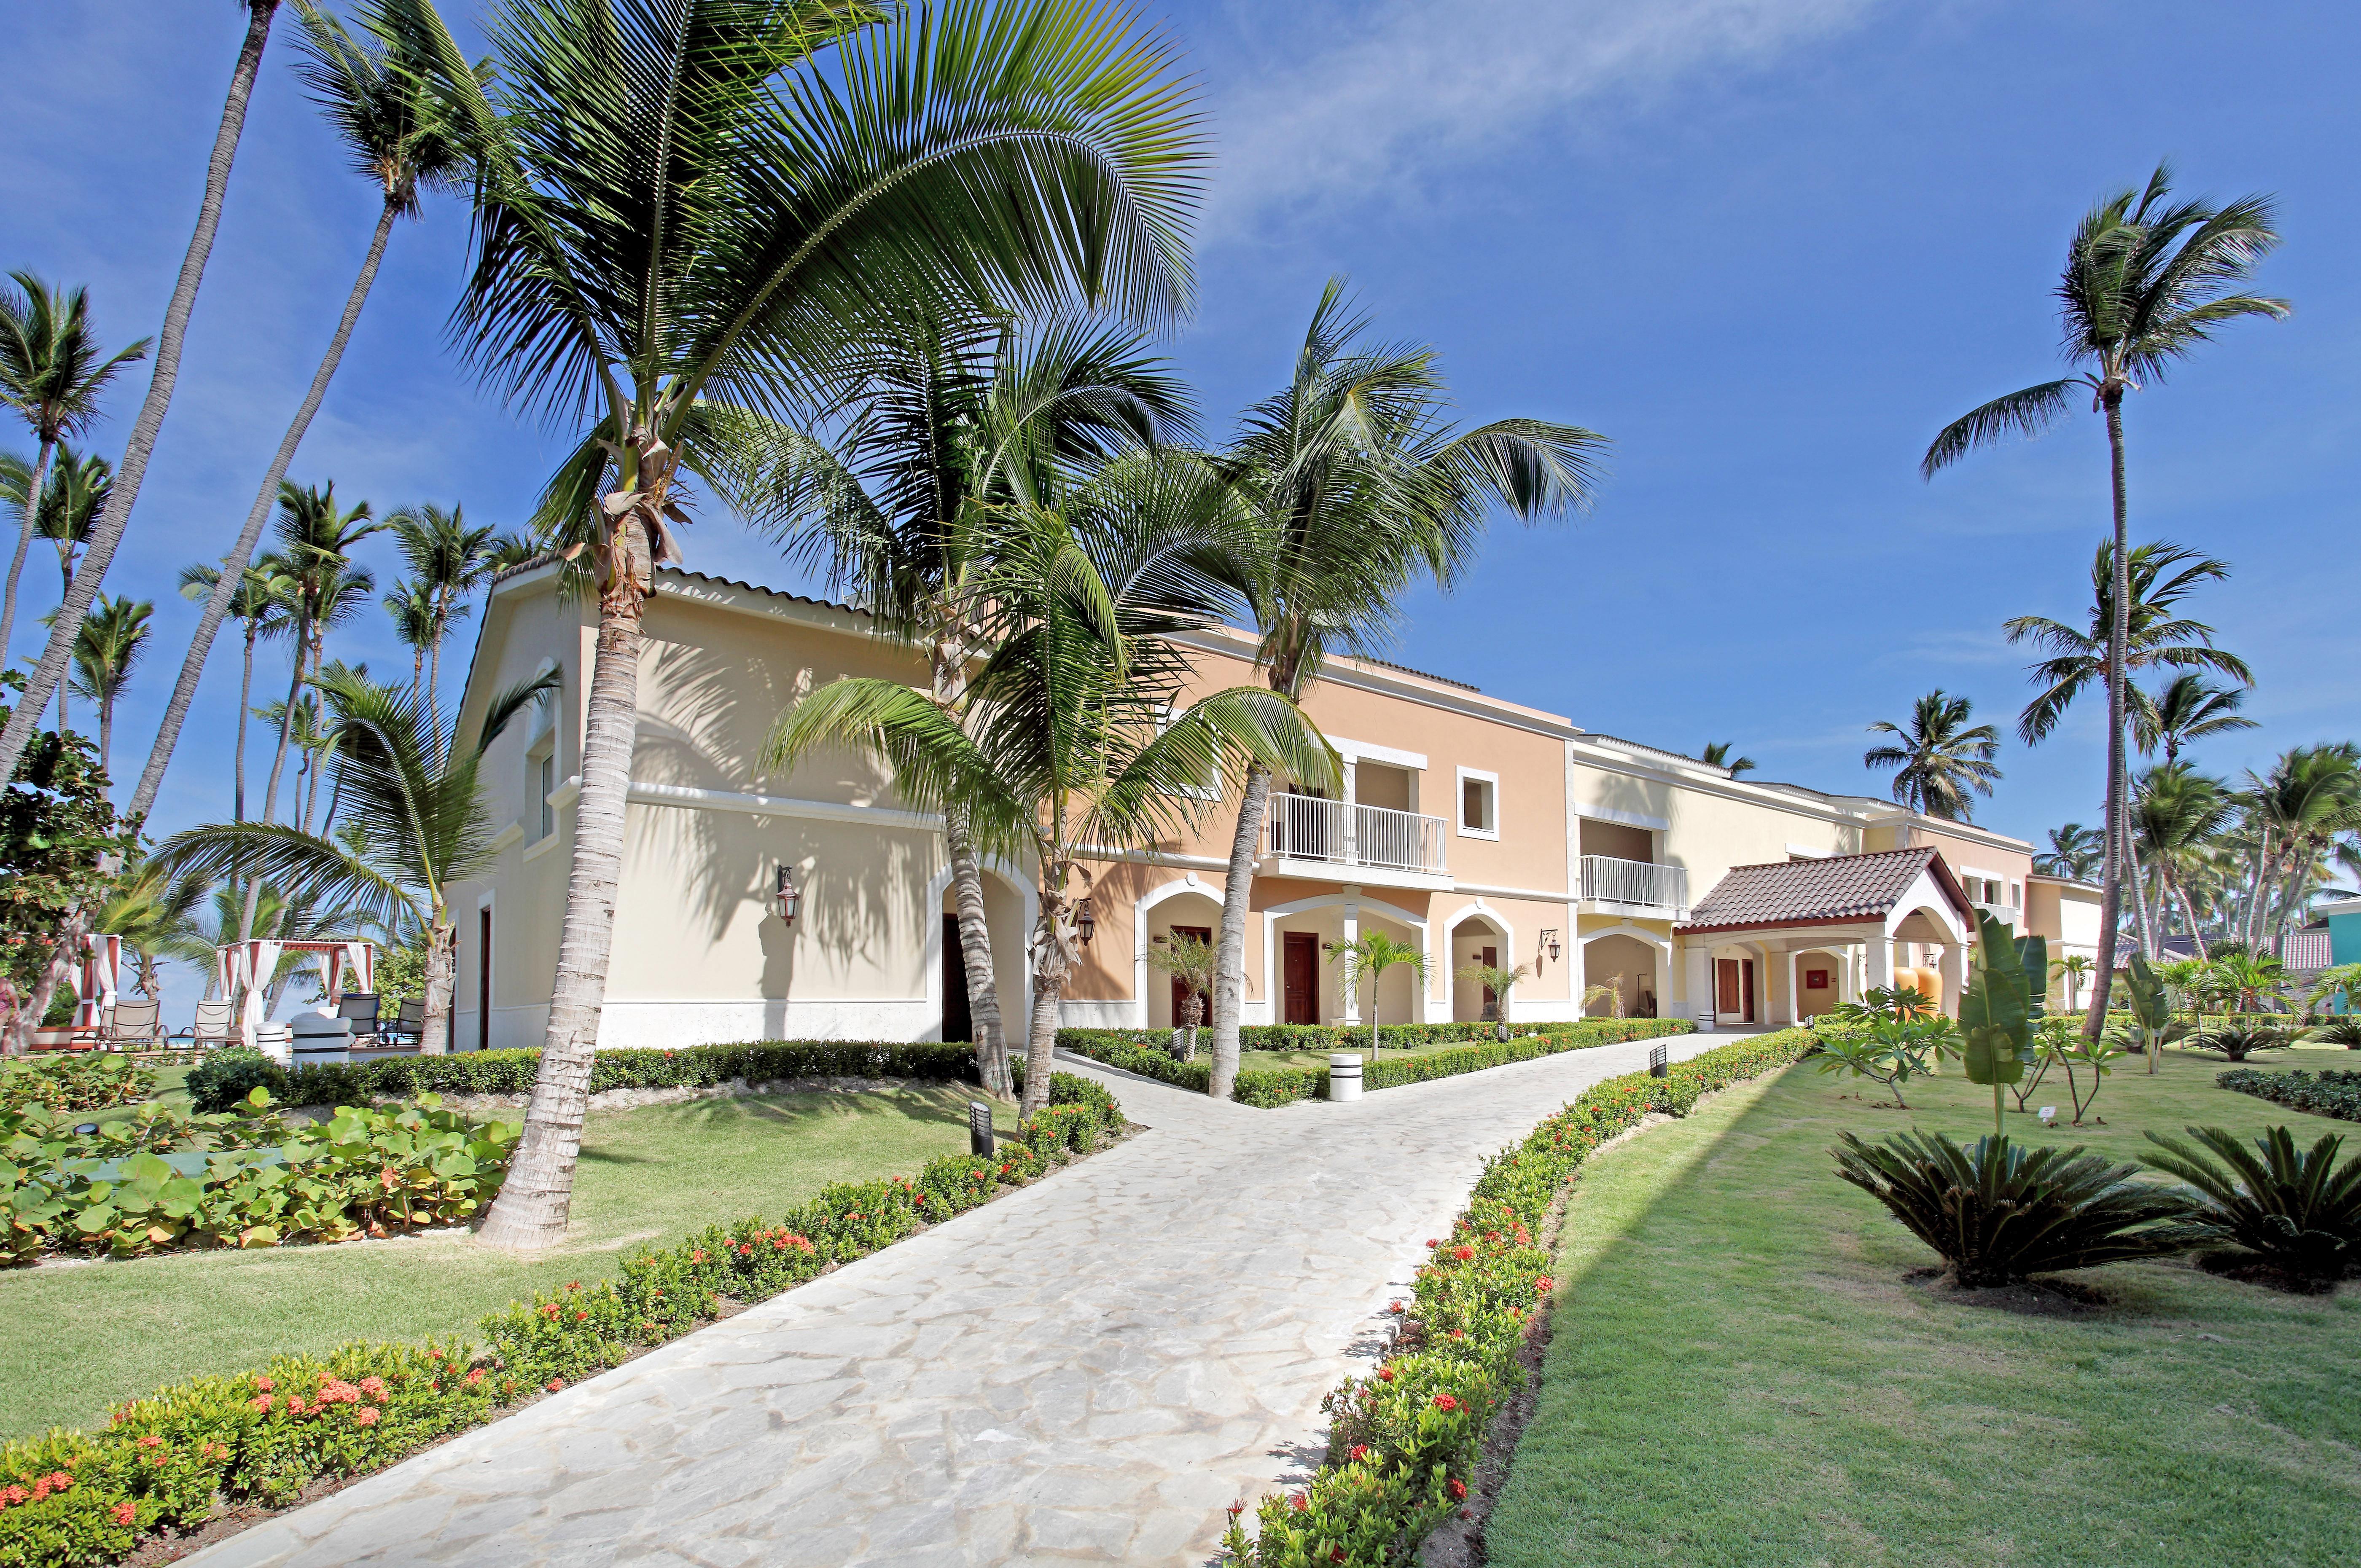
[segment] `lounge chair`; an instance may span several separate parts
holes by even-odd
[[[118,1050],[143,1050],[155,1048],[159,1045],[160,1004],[159,1001],[118,999],[94,1035],[98,1048]]]
[[[191,1047],[198,1049],[217,1048],[239,1041],[234,1004],[226,1000],[202,1000],[196,1003],[194,1018],[189,1028],[167,1038],[185,1037]]]
[[[413,1047],[418,1046],[423,1020],[423,998],[413,998],[401,1002],[395,1021],[390,1025],[381,1025],[379,1031],[380,1041],[386,1044]]]
[[[354,1045],[363,1047],[378,1045],[380,1000],[377,994],[368,992],[346,992],[340,998],[336,1015],[348,1021]]]

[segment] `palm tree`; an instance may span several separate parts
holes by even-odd
[[[1378,998],[1378,982],[1386,970],[1395,967],[1405,967],[1411,975],[1413,999],[1423,994],[1428,969],[1428,956],[1415,947],[1397,941],[1385,932],[1373,930],[1360,933],[1352,943],[1340,940],[1325,943],[1325,951],[1339,963],[1342,979],[1348,992],[1356,992],[1364,978],[1368,981],[1372,1061],[1381,1057]]]
[[[1974,449],[2015,435],[2035,435],[2066,413],[2084,388],[2105,420],[2111,457],[2113,579],[2105,669],[2109,700],[2106,838],[2097,975],[2084,1032],[2095,1041],[2103,1025],[2111,986],[2122,894],[2126,770],[2123,754],[2132,599],[2122,402],[2143,378],[2155,383],[2224,323],[2250,316],[2283,317],[2290,310],[2285,301],[2233,291],[2279,242],[2272,200],[2247,196],[2218,208],[2201,201],[2171,202],[2169,166],[2159,162],[2143,192],[2122,191],[2090,210],[2076,229],[2058,290],[2067,361],[2088,367],[2081,374],[2022,389],[1972,410],[1938,434],[1921,462],[1926,478]]]
[[[2092,959],[2087,954],[2072,953],[2051,961],[2050,967],[2054,977],[2063,981],[2066,992],[2066,1009],[2070,1012],[2077,1010],[2080,989],[2093,966]]]
[[[162,323],[150,385],[133,424],[117,472],[117,481],[91,535],[87,569],[58,615],[43,652],[0,734],[0,779],[11,777],[38,726],[38,711],[65,676],[74,637],[119,544],[174,390],[188,323],[215,234],[250,94],[279,0],[241,0],[248,15],[245,38],[236,63],[210,159],[199,214]],[[153,792],[144,778],[129,815],[137,819],[152,801]]]
[[[2049,850],[2035,855],[2033,870],[2045,874],[2085,882],[2104,856],[2100,831],[2078,823],[2068,823],[2048,832]]]
[[[0,400],[24,418],[38,442],[38,455],[27,477],[19,536],[0,601],[0,663],[5,663],[16,611],[19,581],[35,528],[35,504],[46,483],[51,456],[65,438],[85,435],[97,416],[99,395],[118,372],[147,355],[150,341],[141,338],[108,357],[100,347],[90,322],[87,290],[54,291],[28,270],[11,273],[14,289],[0,290]]]
[[[273,636],[287,629],[291,602],[286,591],[291,581],[260,566],[248,566],[242,574],[229,602],[229,613],[242,627],[243,654],[234,767],[235,798],[234,821],[246,820],[246,741],[256,644],[263,636]],[[181,593],[187,598],[209,598],[221,572],[218,567],[200,565],[183,568],[180,579]]]
[[[1188,432],[1191,410],[1186,391],[1131,332],[1091,323],[1052,320],[1023,334],[970,312],[946,318],[937,308],[884,323],[851,367],[840,434],[830,443],[774,425],[747,439],[748,472],[727,482],[734,508],[784,539],[791,559],[821,571],[829,586],[869,609],[877,634],[925,652],[934,697],[953,716],[964,713],[972,630],[963,620],[968,578],[985,564],[972,557],[972,510],[1038,495],[1060,475],[1090,472],[1126,448],[1148,448]],[[956,801],[946,813],[946,839],[983,1088],[1006,1097],[1011,1083],[975,846]]]
[[[1442,417],[1447,392],[1430,348],[1361,345],[1366,320],[1352,312],[1339,281],[1331,280],[1313,313],[1287,385],[1248,410],[1223,458],[1250,521],[1239,584],[1257,633],[1257,661],[1272,691],[1300,702],[1331,652],[1369,652],[1389,640],[1401,591],[1422,575],[1448,589],[1471,568],[1492,501],[1530,521],[1587,504],[1605,438],[1577,426],[1510,418],[1460,433]],[[1246,917],[1273,775],[1249,766],[1228,859],[1218,949],[1222,966],[1215,989],[1212,1095],[1228,1096],[1238,1067]]]
[[[2361,747],[2346,742],[2292,748],[2279,758],[2267,775],[2248,774],[2249,794],[2259,833],[2241,936],[2248,947],[2278,946],[2291,913],[2303,903],[2302,883],[2338,836],[2361,828]]]
[[[1734,748],[1735,742],[1719,741],[1708,743],[1702,750],[1699,760],[1707,766],[1723,768],[1732,779],[1756,770],[1758,765],[1753,759],[1742,756],[1732,758],[1730,754]]]
[[[2256,721],[2237,714],[2246,695],[2241,689],[2213,685],[2196,673],[2184,670],[2153,696],[2135,686],[2127,689],[2132,739],[2145,755],[2162,748],[2167,764],[2177,763],[2180,749],[2190,742],[2214,735],[2258,727]]]
[[[278,528],[281,550],[265,560],[265,571],[285,580],[291,609],[290,626],[293,645],[290,686],[280,716],[277,750],[266,786],[261,821],[273,820],[278,788],[287,755],[293,707],[309,673],[323,666],[325,630],[356,614],[375,587],[370,574],[350,565],[349,553],[362,540],[382,530],[384,524],[373,521],[371,506],[365,501],[340,510],[332,480],[317,488],[281,483]]]
[[[150,859],[126,870],[99,906],[92,929],[119,936],[134,954],[136,989],[148,999],[160,1001],[160,960],[187,955],[186,933],[196,911],[207,897],[208,886],[202,878],[174,877]],[[208,949],[196,963],[201,971],[209,968],[213,954]]]
[[[1334,756],[1291,700],[1259,686],[1231,687],[1178,707],[1189,664],[1178,637],[1213,623],[1224,597],[1192,567],[1220,538],[1225,488],[1183,460],[1145,455],[1113,463],[1053,507],[1016,506],[993,518],[964,605],[988,652],[972,671],[965,725],[929,695],[888,679],[840,678],[782,714],[765,749],[764,766],[784,771],[821,744],[847,744],[892,763],[897,794],[921,809],[962,808],[981,850],[1022,854],[1038,872],[1029,1036],[1021,1113],[1030,1117],[1046,1102],[1060,998],[1078,958],[1076,882],[1091,886],[1084,860],[1170,839],[1205,813],[1204,781],[1251,761],[1314,779],[1334,777]]]
[[[75,694],[96,704],[99,711],[99,756],[102,772],[107,767],[115,707],[149,640],[152,601],[131,602],[126,596],[111,598],[102,595],[85,621],[75,649],[75,673],[71,686]]]
[[[416,52],[420,10],[431,16],[431,0],[364,0],[356,11],[358,37],[306,0],[296,0],[304,35],[297,74],[344,146],[350,166],[381,193],[376,227],[330,342],[258,488],[239,536],[224,561],[229,575],[207,599],[128,811],[140,817],[152,806],[222,621],[229,615],[238,573],[251,561],[293,457],[324,399],[377,275],[397,218],[419,216],[423,192],[457,188],[467,168],[462,139],[454,134],[434,82],[435,61]]]
[[[1193,1051],[1193,1035],[1202,1019],[1204,1004],[1210,991],[1215,962],[1212,944],[1201,938],[1176,932],[1169,938],[1158,938],[1148,948],[1147,960],[1150,968],[1170,976],[1186,989],[1174,1025],[1191,1031],[1191,1047]]]
[[[439,643],[438,615],[434,594],[424,583],[401,578],[382,599],[398,640],[413,650],[412,696],[428,701],[425,669],[428,649]]]
[[[1893,799],[1923,815],[1963,822],[1972,819],[1972,792],[1989,796],[2002,772],[1991,762],[2000,747],[1997,731],[1990,725],[1968,726],[1972,706],[1967,697],[1953,697],[1938,688],[1917,699],[1906,727],[1881,719],[1867,727],[1873,732],[1900,736],[1901,744],[1872,747],[1862,757],[1866,768],[1898,768],[1892,790]]]
[[[1480,962],[1472,962],[1461,966],[1455,972],[1456,978],[1481,985],[1488,996],[1485,1011],[1486,1020],[1499,1023],[1504,1037],[1508,1024],[1510,993],[1514,986],[1531,976],[1530,967],[1522,963],[1508,968]]]
[[[558,683],[554,672],[494,695],[472,748],[465,748],[412,696],[336,663],[319,673],[314,682],[327,701],[337,787],[360,848],[291,826],[263,823],[205,825],[176,834],[159,848],[155,860],[173,873],[212,880],[249,873],[297,899],[338,906],[393,932],[423,928],[427,934],[422,1053],[441,1054],[447,1049],[457,934],[447,898],[452,885],[485,875],[496,856],[491,814],[478,780],[483,751],[521,709]]]
[[[1203,168],[1195,114],[1159,40],[1133,36],[1130,18],[1077,0],[954,0],[873,26],[873,11],[813,0],[581,0],[567,8],[501,0],[486,21],[499,75],[487,90],[438,26],[434,38],[444,91],[467,107],[478,165],[474,272],[456,314],[459,338],[482,378],[517,403],[595,422],[546,493],[540,532],[593,566],[599,604],[567,896],[539,1081],[512,1169],[482,1235],[498,1245],[545,1245],[563,1234],[612,930],[633,738],[642,610],[657,564],[674,558],[681,477],[715,462],[706,426],[716,404],[792,412],[800,389],[840,357],[880,298],[995,296],[1036,310],[1075,296],[1132,315],[1169,319],[1188,301],[1183,223]]]
[[[489,555],[496,531],[489,525],[471,528],[465,523],[463,508],[423,504],[397,510],[389,519],[397,544],[428,605],[425,692],[430,710],[438,704],[440,651],[453,626],[469,613],[462,599],[489,579],[495,570]]]
[[[2125,630],[2126,672],[2162,667],[2191,673],[2208,670],[2250,685],[2252,674],[2243,659],[2214,645],[2215,628],[2180,613],[2182,603],[2201,585],[2227,579],[2229,564],[2163,540],[2134,547],[2129,555],[2130,615]],[[2028,677],[2040,689],[2019,715],[2018,736],[2027,746],[2039,743],[2052,733],[2076,698],[2094,684],[2108,681],[2116,577],[2112,543],[2100,545],[2091,569],[2092,598],[2086,626],[2080,628],[2043,616],[2015,616],[2003,624],[2011,644],[2031,643],[2048,656],[2028,668]]]
[[[71,447],[60,444],[59,455],[36,515],[36,533],[51,543],[58,556],[61,578],[60,609],[44,618],[44,624],[51,624],[71,595],[76,570],[94,523],[104,506],[113,484],[113,467],[97,455],[77,457]],[[66,728],[66,686],[59,687],[59,727]]]
[[[2152,768],[2136,784],[2131,818],[2134,840],[2142,862],[2153,872],[2159,901],[2177,898],[2200,961],[2207,958],[2201,920],[2188,887],[2191,875],[2211,851],[2237,810],[2237,800],[2217,781],[2174,762]]]

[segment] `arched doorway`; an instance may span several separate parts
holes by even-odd
[[[1494,968],[1514,968],[1512,935],[1506,924],[1488,911],[1466,912],[1451,928],[1447,941],[1448,976],[1451,987],[1453,1021],[1465,1023],[1485,1021],[1497,1016],[1492,991],[1476,980],[1462,978],[1462,970],[1477,963]],[[1513,991],[1509,999],[1508,1012],[1514,1014],[1515,1003]]]
[[[1620,1015],[1632,1017],[1657,1016],[1662,991],[1657,970],[1658,948],[1627,934],[1613,934],[1597,938],[1584,946],[1584,989],[1603,985],[1615,986],[1620,1002]],[[1620,1014],[1616,998],[1601,996],[1583,1009],[1586,1016],[1607,1017]]]
[[[981,879],[995,987],[1004,1036],[1014,1048],[1021,1048],[1028,1011],[1029,978],[1025,951],[1030,925],[1028,889],[994,868],[984,868]],[[933,987],[940,1007],[934,1039],[961,1043],[972,1039],[972,1012],[954,891],[946,873],[938,901],[938,929],[933,939],[937,970]]]

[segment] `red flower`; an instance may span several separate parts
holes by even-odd
[[[1376,1374],[1380,1381],[1389,1383],[1395,1380],[1395,1371],[1389,1366],[1381,1366]]]
[[[1390,1303],[1389,1310],[1393,1314],[1402,1314],[1406,1312],[1406,1304],[1402,1301],[1398,1299]]]
[[[569,1281],[566,1288],[567,1291],[576,1291],[580,1289],[580,1281]]]
[[[1448,1394],[1438,1394],[1433,1400],[1433,1407],[1439,1410],[1449,1412],[1459,1409],[1459,1402],[1455,1397]]]
[[[691,1261],[696,1264],[701,1264],[707,1261],[707,1254],[701,1249],[694,1249],[691,1255]]]
[[[544,1304],[541,1310],[546,1318],[553,1321],[557,1317],[560,1310],[558,1303],[553,1301]]]
[[[1439,1247],[1442,1244],[1439,1238],[1428,1238],[1424,1244],[1429,1249]]]
[[[110,1514],[113,1522],[118,1526],[130,1526],[135,1522],[137,1515],[136,1505],[129,1501],[125,1501],[115,1506]]]
[[[1303,1512],[1308,1511],[1310,1505],[1307,1494],[1300,1492],[1293,1495],[1290,1499],[1291,1507],[1298,1512]]]
[[[1452,1256],[1455,1259],[1463,1262],[1472,1260],[1475,1255],[1472,1246],[1461,1245],[1453,1250]]]
[[[1447,1484],[1447,1488],[1454,1500],[1464,1500],[1467,1494],[1467,1487],[1464,1482],[1456,1478],[1453,1478]]]
[[[268,1413],[273,1406],[273,1397],[269,1394],[261,1394],[249,1402],[258,1412]]]
[[[1535,1282],[1535,1291],[1537,1296],[1547,1296],[1554,1288],[1554,1281],[1550,1276],[1538,1277]]]
[[[275,1386],[271,1378],[267,1376],[258,1376],[256,1380],[257,1387],[265,1392],[271,1391]]]
[[[1366,1444],[1356,1444],[1350,1449],[1348,1456],[1349,1460],[1356,1462],[1364,1458],[1368,1452]]]
[[[143,1436],[137,1440],[137,1446],[146,1450],[161,1446],[163,1442],[160,1436],[151,1433]]]
[[[358,1386],[365,1395],[372,1398],[383,1399],[388,1387],[382,1378],[373,1376],[363,1378]]]
[[[470,1370],[465,1380],[467,1385],[471,1387],[477,1386],[483,1381],[486,1375],[483,1368],[478,1367]]]
[[[561,1390],[565,1385],[562,1379],[554,1377],[545,1386],[548,1390],[553,1392]]]
[[[287,1409],[291,1414],[299,1416],[304,1413],[306,1404],[301,1395],[289,1395],[287,1401]]]
[[[372,1426],[378,1421],[380,1413],[378,1408],[373,1406],[365,1406],[357,1412],[355,1420],[357,1425],[365,1428]]]
[[[1463,1330],[1454,1327],[1449,1332],[1449,1337],[1457,1340],[1464,1340],[1466,1336]]]

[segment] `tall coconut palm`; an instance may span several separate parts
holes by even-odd
[[[153,602],[101,596],[95,601],[75,646],[75,672],[71,685],[75,694],[95,704],[99,714],[99,755],[102,771],[108,765],[115,707],[149,641]]]
[[[489,525],[468,527],[462,508],[423,504],[399,509],[389,517],[395,542],[428,606],[423,649],[426,655],[425,693],[430,710],[438,704],[440,650],[454,625],[470,613],[463,599],[488,581],[495,570],[489,555],[496,531]]]
[[[1204,781],[1248,762],[1312,780],[1334,777],[1334,757],[1291,699],[1259,686],[1228,688],[1179,707],[1188,665],[1177,635],[1211,624],[1224,596],[1191,568],[1217,540],[1224,487],[1180,460],[1141,456],[1112,465],[1059,507],[1017,507],[994,521],[965,606],[990,652],[972,670],[966,724],[927,694],[890,680],[845,677],[818,689],[782,715],[765,748],[765,765],[785,770],[819,745],[851,745],[892,763],[896,793],[922,809],[962,808],[981,849],[1021,852],[1038,872],[1028,1047],[1021,1113],[1030,1117],[1046,1102],[1061,997],[1079,957],[1076,883],[1088,897],[1086,860],[1168,841],[1204,814]]]
[[[2361,747],[2346,742],[2292,748],[2279,758],[2266,775],[2248,774],[2248,787],[2260,839],[2253,860],[2245,918],[2238,934],[2249,948],[2275,947],[2300,900],[2297,895],[2304,879],[2338,835],[2361,829]]]
[[[2105,669],[2109,705],[2106,837],[2098,965],[2084,1033],[2097,1039],[2108,1009],[2125,865],[2124,823],[2128,773],[2125,762],[2125,682],[2130,651],[2131,588],[2123,399],[2143,382],[2160,383],[2169,368],[2228,322],[2252,316],[2284,317],[2290,309],[2285,301],[2236,291],[2279,239],[2272,199],[2255,194],[2217,208],[2202,201],[2173,201],[2169,164],[2159,163],[2142,192],[2121,191],[2092,208],[2077,226],[2057,291],[2063,331],[2062,353],[2081,373],[2018,389],[1971,411],[1938,433],[1921,462],[1926,478],[1978,447],[2037,433],[2064,415],[2084,389],[2104,419],[2111,457],[2113,579]]]
[[[2153,878],[2159,903],[2177,899],[2199,959],[2207,958],[2202,923],[2187,888],[2191,871],[2210,851],[2237,809],[2235,798],[2216,780],[2197,773],[2186,764],[2169,762],[2149,770],[2136,784],[2131,818],[2134,841],[2142,865]]]
[[[2048,831],[2048,849],[2034,856],[2034,870],[2044,874],[2086,881],[2103,858],[2103,846],[2100,831],[2079,823],[2069,823]]]
[[[956,0],[892,15],[837,0],[500,0],[485,21],[499,75],[486,91],[438,28],[444,92],[468,107],[478,163],[474,271],[456,315],[459,339],[482,378],[518,404],[594,422],[546,494],[544,536],[594,567],[599,615],[589,678],[572,861],[540,1077],[511,1175],[482,1234],[497,1245],[544,1246],[563,1234],[607,969],[634,732],[642,611],[656,564],[675,557],[683,477],[716,459],[702,426],[718,404],[792,413],[799,386],[840,356],[881,297],[995,298],[1037,311],[1074,297],[1134,316],[1170,319],[1187,305],[1184,223],[1203,168],[1194,111],[1163,44],[1090,0]]]
[[[774,425],[742,442],[748,471],[729,485],[732,505],[781,539],[790,555],[869,610],[877,634],[925,652],[933,696],[953,715],[964,714],[967,668],[977,655],[964,605],[970,576],[985,565],[971,556],[970,509],[1035,497],[1064,473],[1086,473],[1126,448],[1147,448],[1187,433],[1191,411],[1186,390],[1133,332],[1102,323],[1055,320],[1022,333],[971,312],[944,316],[956,302],[925,301],[899,319],[885,319],[848,367],[839,431],[829,442]],[[946,810],[946,838],[982,1086],[1006,1096],[1012,1085],[975,846],[956,800]]]
[[[2183,671],[2153,695],[2135,686],[2126,691],[2133,740],[2145,755],[2162,748],[2167,764],[2177,763],[2181,748],[2196,740],[2257,727],[2257,721],[2237,714],[2246,696],[2242,689],[2214,685],[2194,672]]]
[[[60,444],[59,456],[36,514],[35,532],[55,548],[61,577],[60,609],[43,618],[43,624],[51,624],[71,596],[76,572],[93,528],[112,489],[113,469],[105,460],[95,455],[77,456],[71,447]],[[59,727],[66,728],[68,683],[58,689]]]
[[[252,874],[295,899],[340,907],[393,932],[424,930],[427,936],[421,1052],[439,1055],[447,1049],[457,935],[448,899],[454,884],[486,874],[496,855],[491,811],[478,781],[483,751],[520,710],[557,684],[554,672],[494,695],[472,746],[461,746],[437,718],[399,687],[376,685],[354,670],[335,663],[314,677],[328,708],[337,793],[354,829],[349,843],[278,823],[214,824],[186,829],[159,845],[155,860],[171,873],[216,880],[235,874]]]
[[[242,574],[229,602],[229,614],[240,624],[243,650],[234,762],[234,821],[246,820],[247,728],[252,698],[252,679],[257,641],[287,629],[292,603],[287,592],[291,580],[261,566],[248,566]],[[185,567],[181,574],[180,587],[184,598],[208,598],[220,576],[219,567],[201,565]]]
[[[1718,741],[1708,743],[1700,751],[1699,760],[1708,766],[1722,768],[1733,778],[1756,770],[1758,763],[1750,757],[1730,755],[1735,748],[1735,742]]]
[[[1239,585],[1257,634],[1257,661],[1272,691],[1300,702],[1332,652],[1370,652],[1390,640],[1401,592],[1422,576],[1448,590],[1471,570],[1493,503],[1529,521],[1587,504],[1606,438],[1574,425],[1512,417],[1462,433],[1443,418],[1448,393],[1431,348],[1370,344],[1340,281],[1331,280],[1313,313],[1287,385],[1247,410],[1223,459],[1251,522]],[[1213,1002],[1214,1040],[1210,1094],[1228,1096],[1239,1060],[1246,917],[1273,774],[1250,764],[1228,857]]]
[[[238,574],[252,560],[290,466],[329,388],[373,284],[397,219],[420,215],[423,192],[456,187],[467,169],[461,138],[454,135],[435,81],[437,61],[414,53],[419,10],[431,14],[431,0],[367,0],[355,10],[357,35],[305,0],[296,0],[303,32],[298,75],[338,137],[351,167],[380,193],[375,229],[327,346],[259,484],[240,534],[225,559],[229,573],[207,599],[128,811],[136,818],[151,808],[220,626],[230,610]]]
[[[18,539],[0,599],[0,663],[5,663],[16,617],[20,576],[35,530],[35,507],[54,453],[64,439],[84,435],[97,416],[100,393],[123,368],[145,357],[150,342],[143,337],[109,356],[104,353],[91,323],[87,290],[55,291],[28,270],[10,274],[14,288],[0,289],[0,400],[18,414],[34,433],[38,452],[26,482]]]
[[[413,657],[412,696],[423,701],[428,701],[425,673],[428,650],[439,642],[438,616],[434,595],[425,584],[403,578],[382,599],[397,640],[412,649]]]
[[[74,637],[121,541],[174,390],[187,327],[215,234],[249,99],[279,0],[240,0],[247,13],[247,32],[234,68],[211,155],[198,217],[160,327],[150,383],[117,466],[117,481],[91,535],[87,569],[58,615],[41,655],[28,676],[25,693],[0,730],[0,778],[12,777],[38,725],[38,711],[65,677]],[[131,813],[136,819],[152,801],[153,791],[144,780]]]
[[[1971,726],[1971,700],[1937,689],[1917,699],[1906,724],[1880,720],[1869,725],[1871,731],[1900,737],[1899,743],[1872,747],[1863,755],[1864,767],[1898,769],[1891,790],[1894,800],[1925,815],[1961,822],[1971,820],[1973,794],[1990,795],[2002,773],[1992,761],[1999,749],[1999,735],[1991,724]]]
[[[325,631],[357,613],[374,588],[371,575],[351,565],[350,553],[360,541],[382,530],[366,501],[340,510],[332,480],[317,488],[281,483],[278,528],[280,548],[265,562],[266,571],[285,580],[291,609],[290,630],[293,644],[289,691],[280,716],[277,749],[264,795],[262,821],[273,820],[279,784],[285,766],[293,707],[308,674],[323,666]]]

